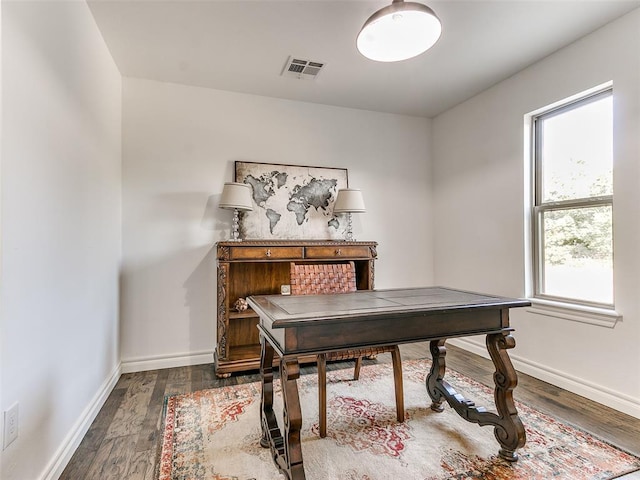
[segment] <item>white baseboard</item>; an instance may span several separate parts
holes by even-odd
[[[173,355],[142,357],[130,359],[124,359],[122,362],[122,373],[129,373],[160,369],[196,365],[205,364],[213,362],[213,350],[197,352],[177,354]]]
[[[565,373],[525,359],[509,352],[509,355],[516,370],[589,399],[634,417],[640,419],[640,400],[570,375]],[[490,358],[485,346],[463,338],[446,340],[451,344],[486,358]]]
[[[121,375],[121,369],[119,363],[103,383],[94,397],[82,413],[60,446],[40,477],[41,480],[57,480],[62,473],[82,440],[115,386]]]

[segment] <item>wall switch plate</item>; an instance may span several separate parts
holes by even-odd
[[[19,405],[20,404],[16,403],[4,412],[4,425],[3,446],[3,450],[7,448],[12,442],[16,440],[18,436],[19,418]]]

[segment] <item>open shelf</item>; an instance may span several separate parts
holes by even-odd
[[[229,361],[238,361],[253,360],[260,357],[261,348],[259,344],[257,345],[246,345],[231,347],[229,354]]]
[[[244,311],[240,312],[239,312],[231,310],[229,312],[229,318],[230,320],[235,319],[258,318],[258,315],[250,308]]]

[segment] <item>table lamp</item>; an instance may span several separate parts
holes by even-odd
[[[252,211],[251,187],[247,184],[232,182],[224,183],[223,191],[219,203],[219,208],[233,210],[234,210],[231,237],[230,241],[242,241],[239,237],[239,211]]]
[[[358,189],[342,189],[338,191],[337,196],[333,211],[334,214],[347,213],[347,226],[345,238],[346,241],[354,241],[352,229],[352,213],[365,213],[366,211],[361,191]]]

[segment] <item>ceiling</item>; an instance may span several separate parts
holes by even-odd
[[[433,48],[418,57],[403,62],[377,63],[360,56],[355,46],[356,36],[365,20],[378,9],[389,4],[392,0],[258,0],[254,1],[234,0],[88,0],[90,8],[120,71],[123,76],[155,80],[322,104],[425,117],[432,117],[452,107],[611,21],[640,6],[640,0],[573,0],[423,1],[435,11],[444,26],[442,36]],[[326,64],[314,81],[282,77],[281,73],[290,55]]]

